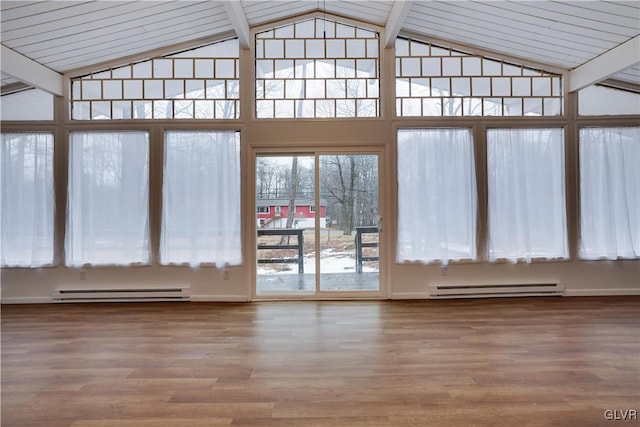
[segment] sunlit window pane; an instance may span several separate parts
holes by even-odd
[[[377,33],[324,19],[314,18],[288,25],[258,33],[255,40],[256,60],[256,118],[323,117],[379,117],[379,82],[378,78],[379,56],[379,42]],[[293,104],[285,100],[297,100]],[[267,103],[261,100],[274,100]],[[353,98],[354,102],[344,100]]]
[[[529,262],[535,258],[568,258],[568,248],[565,204],[564,153],[563,129],[488,129],[487,134],[487,147],[489,238],[489,259],[525,260]]]
[[[212,114],[205,113],[204,103],[197,107],[195,101],[207,98],[225,100],[238,99],[239,71],[239,45],[237,39],[231,39],[175,54],[118,67],[72,79],[71,84],[71,102],[72,120],[119,119],[159,119],[182,118],[190,119],[221,118],[210,109]],[[233,108],[234,116],[225,118],[238,119],[239,114],[238,108]],[[273,68],[272,60],[267,62]],[[173,102],[178,99],[184,102]]]
[[[640,126],[626,128],[580,128],[580,164],[581,224],[580,257],[588,259],[640,258]]]
[[[236,131],[200,132],[183,132],[171,131],[165,135],[165,163],[163,185],[163,215],[160,254],[162,264],[188,264],[194,266],[209,263],[221,268],[228,264],[236,265],[242,262],[240,223],[240,152],[239,135]]]
[[[398,261],[418,261],[426,263],[439,260],[445,266],[450,260],[471,259],[476,258],[476,225],[477,203],[472,133],[467,129],[403,129],[398,132],[398,170],[403,171],[398,176],[398,238],[397,247]]]
[[[397,38],[396,43],[396,105],[400,107],[395,113],[399,116],[554,116],[562,115],[562,101],[561,76],[475,55],[435,46],[425,42]],[[410,107],[416,103],[408,100],[413,98],[424,105],[421,111]],[[473,97],[474,101],[464,100],[469,96]],[[412,89],[407,92],[407,85]]]
[[[1,186],[0,201],[1,240],[0,245],[0,265],[4,267],[37,267],[52,264],[54,251],[54,232],[53,135],[46,133],[3,133],[0,155]]]
[[[145,264],[149,262],[149,217],[148,213],[149,199],[149,138],[147,132],[71,132],[69,144],[69,162],[67,219],[65,249],[66,262],[67,266],[98,265],[118,265]]]

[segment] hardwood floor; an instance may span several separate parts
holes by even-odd
[[[576,297],[438,301],[273,302],[242,304],[216,304],[194,303],[2,305],[1,427],[224,426],[561,426],[640,425],[630,410],[640,411],[640,297]]]

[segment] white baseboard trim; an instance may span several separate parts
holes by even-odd
[[[191,302],[248,302],[249,298],[245,295],[191,295]]]
[[[640,296],[640,288],[612,288],[608,289],[565,289],[565,296],[569,297],[586,296]],[[415,293],[392,293],[389,299],[396,300],[423,299],[429,299],[429,293],[425,292],[417,292]]]
[[[390,295],[390,299],[393,300],[397,300],[418,299],[428,299],[429,295],[429,293],[425,292],[418,292],[416,293],[393,293]]]
[[[566,297],[589,296],[640,296],[640,288],[631,289],[629,288],[614,288],[610,289],[566,289]],[[192,302],[250,302],[249,298],[245,295],[194,295],[190,297]],[[0,304],[40,304],[55,303],[51,297],[3,297]],[[407,300],[428,299],[429,294],[425,292],[418,292],[414,293],[391,293],[390,300]]]
[[[567,289],[565,292],[567,296],[631,296],[636,296],[640,295],[640,288],[614,288],[610,289]]]
[[[247,302],[250,300],[244,295],[195,295],[191,297],[191,302]],[[52,297],[4,297],[1,302],[1,304],[40,304],[55,303]]]
[[[53,299],[50,297],[3,297],[1,304],[41,304],[54,303]]]

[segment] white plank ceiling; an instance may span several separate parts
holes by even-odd
[[[6,47],[61,74],[69,73],[124,58],[133,58],[151,52],[234,34],[234,26],[222,1],[4,1],[0,2],[0,42]],[[450,41],[458,45],[493,53],[497,58],[502,55],[563,70],[571,70],[640,35],[640,1],[414,1],[401,26],[401,33],[423,36],[427,40]],[[263,1],[241,0],[242,11],[251,27],[318,10],[383,26],[387,24],[395,1],[323,0],[277,0]],[[640,63],[615,74],[612,78],[640,86]],[[14,79],[2,74],[2,85],[15,83]]]

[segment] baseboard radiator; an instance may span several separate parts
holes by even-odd
[[[108,288],[100,289],[58,289],[54,291],[53,296],[54,302],[139,302],[166,301],[190,301],[190,287],[174,287],[172,288],[116,288],[112,289]]]
[[[565,291],[563,283],[523,283],[501,284],[433,284],[429,286],[429,299],[470,298],[514,297],[549,296],[563,296]]]

